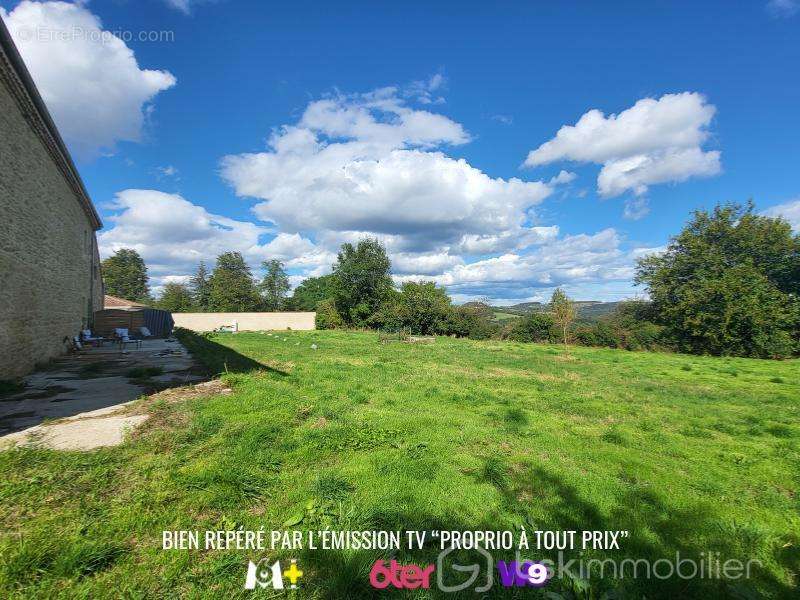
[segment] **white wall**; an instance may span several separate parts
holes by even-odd
[[[231,326],[236,322],[240,331],[287,330],[311,330],[315,329],[315,312],[255,312],[253,313],[172,313],[175,326],[199,332],[211,331],[223,326]]]

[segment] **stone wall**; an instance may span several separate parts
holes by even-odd
[[[0,53],[0,380],[24,375],[39,363],[43,363],[65,351],[64,338],[73,336],[90,323],[94,311],[102,308],[102,286],[100,278],[95,226],[85,200],[76,191],[74,168],[47,132],[36,107],[29,99],[4,54]]]
[[[222,326],[231,326],[236,323],[239,331],[294,330],[315,330],[315,312],[259,312],[257,313],[172,313],[175,326],[199,332],[211,331]]]

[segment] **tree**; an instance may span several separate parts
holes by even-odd
[[[172,312],[192,312],[195,308],[191,291],[185,284],[177,283],[166,283],[162,293],[156,304],[158,308]]]
[[[280,311],[286,307],[286,297],[290,287],[289,280],[286,272],[283,263],[275,259],[262,262],[262,267],[267,271],[259,285],[259,289],[261,293],[265,310],[270,311]]]
[[[662,325],[679,350],[702,354],[751,356],[764,358],[788,356],[797,351],[797,338],[800,327],[800,299],[800,236],[794,235],[787,221],[754,214],[754,204],[731,204],[718,206],[711,212],[697,211],[679,234],[671,240],[666,252],[641,259],[637,266],[636,282],[647,286],[656,322]]]
[[[318,303],[316,310],[315,325],[317,329],[335,329],[343,327],[344,323],[335,307],[333,300],[327,299]]]
[[[343,244],[334,267],[334,302],[338,312],[347,324],[363,326],[392,290],[392,281],[390,275],[391,265],[384,246],[377,239],[367,238],[359,241],[356,247],[349,243]]]
[[[144,302],[151,302],[148,280],[147,268],[142,258],[136,250],[124,248],[116,251],[112,256],[101,262],[101,271],[106,293],[110,295],[133,301]]]
[[[472,339],[487,339],[499,332],[500,326],[491,320],[491,312],[484,307],[469,303],[464,305],[451,307],[444,328],[441,333],[448,335],[455,335],[461,337],[468,337]]]
[[[447,322],[451,308],[451,302],[444,288],[439,287],[433,282],[407,282],[402,285],[399,303],[404,322],[411,332],[426,335],[430,335],[442,332]]]
[[[563,335],[563,342],[566,349],[568,344],[568,330],[576,315],[576,309],[575,304],[564,292],[561,288],[556,288],[551,298],[550,305],[550,309],[553,320],[560,330]]]
[[[250,269],[239,252],[227,252],[218,256],[216,264],[209,281],[209,306],[212,311],[223,312],[245,312],[258,310],[261,300],[254,283]]]
[[[204,312],[209,310],[210,302],[210,287],[208,277],[208,272],[204,261],[201,260],[197,268],[195,275],[191,278],[190,283],[193,301],[196,306],[200,311]]]
[[[334,275],[330,274],[319,277],[311,277],[305,280],[296,288],[290,301],[291,306],[294,310],[305,311],[312,311],[316,310],[318,305],[321,301],[334,298]]]
[[[512,340],[523,342],[550,342],[557,341],[560,332],[556,332],[554,318],[549,314],[541,312],[532,312],[530,314],[511,320],[507,337]]]

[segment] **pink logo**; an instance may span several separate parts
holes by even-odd
[[[386,566],[385,561],[379,560],[375,562],[370,572],[370,582],[373,587],[379,589],[384,589],[391,585],[399,589],[415,589],[421,587],[426,589],[430,588],[430,577],[436,566],[431,564],[424,568],[415,564],[401,565],[392,559]]]

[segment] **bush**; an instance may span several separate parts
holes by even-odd
[[[647,320],[652,315],[652,308],[649,303],[640,301],[627,301],[619,304],[613,313],[593,323],[580,326],[575,333],[575,339],[580,345],[605,347],[632,350],[651,350],[668,349],[670,345],[664,336],[664,327]]]
[[[383,303],[375,313],[368,318],[367,325],[371,328],[385,331],[396,332],[407,328],[407,324],[400,304],[394,299]]]
[[[448,317],[452,309],[449,298],[444,288],[439,287],[433,282],[407,282],[403,284],[397,305],[396,313],[411,333],[425,335],[441,334],[445,331]]]
[[[335,329],[343,327],[344,323],[341,317],[335,307],[333,300],[328,299],[318,302],[315,320],[316,328],[319,329]]]
[[[450,309],[449,313],[443,323],[443,327],[441,333],[447,335],[455,335],[459,337],[466,337],[477,340],[488,339],[494,336],[499,332],[500,326],[490,321],[487,317],[487,311],[475,306],[457,306]]]
[[[514,320],[507,328],[503,337],[514,341],[525,342],[542,342],[546,343],[559,341],[559,337],[552,317],[547,313],[534,312],[524,317]]]
[[[624,342],[618,330],[605,320],[602,320],[594,324],[579,326],[574,335],[578,344],[588,346],[594,346],[614,348],[624,348]]]

